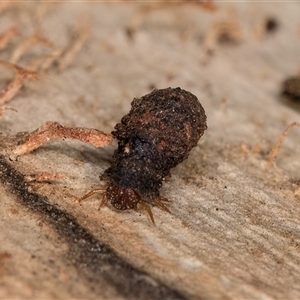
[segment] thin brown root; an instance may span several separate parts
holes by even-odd
[[[77,35],[77,37],[73,43],[65,53],[59,62],[59,70],[62,71],[68,67],[74,61],[76,56],[85,44],[89,37],[91,33],[91,27],[87,25],[86,26],[82,26],[78,31],[76,35]]]
[[[58,60],[59,56],[62,54],[63,50],[64,49],[54,49],[49,56],[40,57],[32,61],[27,67],[27,69],[35,71],[45,71],[49,69],[54,63],[54,62]]]
[[[300,125],[298,122],[294,122],[287,126],[287,127],[283,133],[282,133],[274,147],[272,149],[269,155],[268,162],[268,167],[274,166],[275,164],[275,160],[278,153],[281,148],[284,141],[287,135],[292,128],[296,126],[300,126]]]
[[[19,32],[17,28],[16,27],[12,27],[0,35],[0,50],[5,49],[8,44],[15,36],[19,34]]]
[[[36,34],[26,39],[21,43],[18,46],[11,55],[10,62],[15,63],[17,63],[25,52],[31,47],[36,44],[41,44],[47,46],[45,47],[53,48],[53,44],[47,39],[42,36],[38,33],[36,33]]]
[[[15,77],[13,79],[5,89],[1,91],[0,98],[0,105],[11,100],[17,93],[24,83],[26,79],[37,80],[39,75],[35,72],[30,71],[22,68],[9,62],[0,60],[0,65],[2,65],[7,68],[14,70],[16,73]]]
[[[151,209],[147,204],[143,203],[139,203],[139,207],[147,211],[148,214],[153,224],[155,225],[155,223],[153,215]]]
[[[37,129],[30,134],[28,136],[24,144],[18,146],[8,151],[11,155],[10,158],[14,159],[19,156],[30,152],[39,147],[47,142],[57,139],[62,139],[67,138],[76,139],[86,143],[89,143],[96,147],[103,147],[111,143],[114,139],[111,134],[107,134],[99,130],[86,128],[76,127],[72,128],[63,126],[56,122],[45,122],[42,126]]]
[[[157,206],[163,210],[169,213],[171,213],[170,210],[160,201],[164,201],[161,199],[157,199],[159,200],[154,200],[153,204]]]
[[[41,172],[40,172],[35,174],[29,175],[27,175],[24,177],[25,181],[30,182],[52,182],[61,179],[65,178],[66,176],[60,173]]]
[[[17,112],[17,110],[13,108],[5,106],[1,106],[3,107],[0,107],[0,117],[1,119],[3,115],[6,110],[11,110]]]

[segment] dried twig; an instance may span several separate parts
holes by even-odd
[[[15,36],[19,34],[19,32],[17,28],[15,27],[11,27],[11,28],[4,32],[0,35],[0,50],[4,49],[8,44]]]
[[[0,97],[0,105],[4,104],[4,103],[9,101],[15,96],[18,91],[22,86],[26,79],[30,79],[37,80],[39,75],[35,72],[29,71],[20,67],[9,62],[0,60],[0,64],[7,68],[12,69],[16,72],[16,74],[14,78],[5,89],[1,92]]]
[[[103,132],[96,129],[83,128],[79,127],[72,128],[63,126],[56,122],[45,122],[42,126],[28,135],[24,144],[17,146],[9,151],[10,157],[12,160],[19,156],[30,152],[44,144],[52,140],[59,139],[67,138],[76,139],[93,145],[96,147],[103,147],[111,143],[114,139],[112,135]]]
[[[269,155],[268,161],[268,165],[269,167],[274,166],[276,157],[285,139],[285,138],[291,129],[296,126],[300,126],[300,125],[298,122],[294,122],[287,126],[287,127],[283,133],[281,135],[275,145],[272,149]]]

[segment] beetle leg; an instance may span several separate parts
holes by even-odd
[[[163,198],[165,197],[161,198],[160,197],[159,201],[169,202],[173,202],[167,198]]]
[[[101,194],[105,192],[105,189],[101,188],[97,189],[95,189],[91,191],[79,199],[77,200],[80,202],[94,195],[95,194]]]
[[[148,214],[153,224],[155,224],[154,218],[152,213],[151,209],[147,204],[143,203],[140,202],[139,205],[139,207],[147,211]]]
[[[106,195],[107,194],[104,194],[101,202],[98,208],[99,211],[106,203],[107,203],[108,199]]]
[[[92,196],[96,194],[102,194],[106,191],[105,190],[104,188],[98,188],[100,189],[95,189],[91,191],[79,199],[78,200],[79,202],[83,201]],[[98,210],[106,204],[108,200],[105,194],[104,195],[100,204],[98,208]]]
[[[154,200],[153,204],[157,206],[163,210],[169,213],[171,213],[170,210],[160,201],[164,201],[166,200],[158,199],[156,200]],[[163,199],[165,199],[164,197]]]

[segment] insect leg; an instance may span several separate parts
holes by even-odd
[[[150,207],[146,204],[144,203],[139,203],[139,207],[147,211],[148,214],[153,224],[155,224],[154,218]]]
[[[96,194],[101,194],[105,193],[105,190],[107,189],[101,188],[97,189],[95,189],[91,191],[79,199],[78,200],[79,202],[83,201],[92,196]],[[101,202],[98,208],[98,210],[106,204],[108,200],[106,195],[104,194]]]
[[[87,199],[88,198],[94,195],[95,194],[101,194],[105,192],[105,189],[101,188],[97,189],[95,189],[91,191],[79,199],[77,200],[80,202]]]
[[[161,198],[160,197],[159,201],[168,202],[173,202],[167,198],[163,198],[165,197]]]
[[[164,201],[166,200],[158,199],[156,200],[154,200],[153,204],[157,206],[163,210],[169,213],[171,213],[170,210],[160,201]],[[163,199],[165,199],[164,197]]]

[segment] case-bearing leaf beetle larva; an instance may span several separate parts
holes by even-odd
[[[169,200],[160,197],[159,189],[165,177],[170,175],[170,169],[187,158],[191,149],[196,146],[198,141],[207,128],[205,111],[196,96],[180,88],[167,88],[159,90],[155,90],[145,96],[133,100],[129,114],[125,115],[116,126],[112,134],[118,141],[118,147],[114,153],[111,167],[105,171],[104,178],[107,182],[106,190],[94,190],[81,199],[85,199],[95,193],[100,192],[104,193],[101,206],[109,202],[116,208],[121,210],[142,208],[146,209],[153,223],[154,219],[149,205],[155,205],[166,211],[170,210],[162,203]]]
[[[114,151],[112,165],[105,171],[103,178],[106,182],[105,188],[93,190],[79,200],[85,199],[96,193],[103,193],[103,198],[100,207],[108,202],[117,209],[122,210],[143,208],[147,211],[154,224],[154,220],[150,206],[155,205],[166,211],[170,212],[163,202],[170,200],[160,197],[159,190],[165,177],[170,175],[170,169],[187,158],[191,149],[196,146],[198,141],[207,128],[205,111],[196,96],[180,88],[167,88],[165,89],[155,90],[144,96],[133,100],[130,112],[122,118],[120,123],[116,125],[111,135],[95,129],[81,128],[71,128],[63,126],[55,122],[47,122],[28,136],[25,143],[14,148],[10,153],[12,158],[30,152],[52,139],[65,138],[73,138],[90,143],[97,147],[108,145],[114,138],[118,140],[118,148]]]

